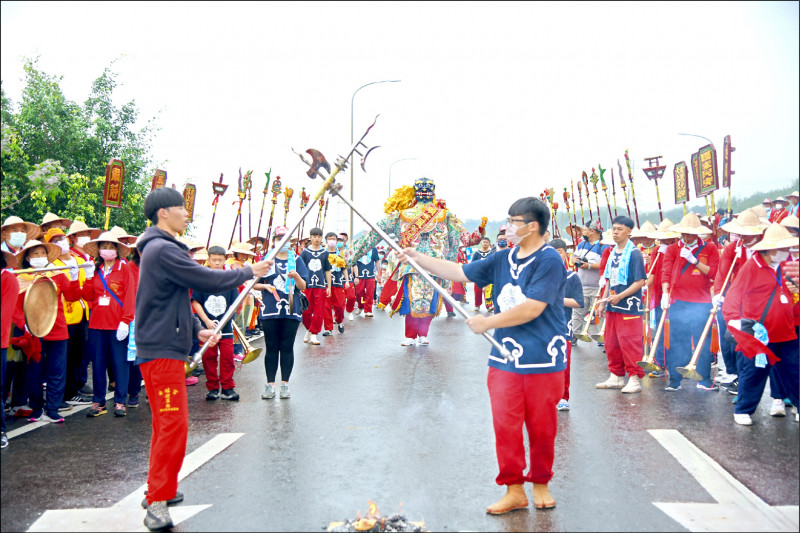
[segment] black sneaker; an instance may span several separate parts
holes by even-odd
[[[738,380],[739,379],[735,380],[731,383],[726,385],[723,385],[723,388],[729,393],[733,395],[738,395]]]
[[[127,405],[130,408],[138,408],[139,404],[139,401],[138,396],[130,396]]]
[[[208,401],[214,401],[219,399],[220,397],[219,390],[214,389],[216,390],[209,390],[207,394],[205,399]]]
[[[87,384],[86,384],[78,390],[78,393],[88,396],[92,395],[93,393],[92,387],[91,387]]]
[[[92,403],[92,398],[81,394],[77,394],[65,403],[72,405],[88,405]]]
[[[340,333],[344,333],[345,328],[344,327],[342,323],[338,323],[340,324],[337,324],[337,328],[339,332]]]
[[[323,330],[322,336],[332,336],[332,331],[326,330],[324,332]]]
[[[176,491],[176,496],[171,499],[166,501],[167,505],[174,505],[183,501],[185,496],[180,491]],[[146,510],[148,506],[147,504],[147,500],[146,496],[149,491],[145,490],[145,497],[141,503],[141,507]]]
[[[115,417],[124,417],[127,415],[126,406],[124,403],[115,403],[114,413]]]
[[[70,411],[73,407],[73,405],[72,405],[67,402],[62,402],[58,409],[59,412],[63,412]]]
[[[87,417],[95,417],[107,414],[107,409],[105,403],[93,403],[87,412]]]
[[[240,397],[238,393],[233,389],[223,389],[222,391],[221,398],[225,400],[238,401]]]
[[[147,507],[147,513],[143,523],[150,531],[157,531],[173,527],[173,522],[169,513],[166,501],[156,501]]]
[[[453,311],[449,311],[447,314],[448,317],[455,317],[456,315],[457,314]]]
[[[9,443],[8,438],[6,432],[2,432],[0,436],[0,448],[5,448],[7,447]]]

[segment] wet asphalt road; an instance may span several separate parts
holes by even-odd
[[[766,394],[750,428],[733,424],[731,395],[687,387],[676,393],[665,393],[662,381],[645,378],[642,394],[625,395],[613,390],[595,390],[594,384],[607,378],[606,358],[600,348],[581,343],[573,352],[570,412],[560,412],[552,493],[559,505],[552,511],[523,510],[497,517],[485,515],[485,508],[505,492],[493,482],[497,472],[486,379],[488,342],[470,333],[460,318],[436,318],[431,326],[430,347],[401,347],[403,320],[377,311],[375,318],[345,321],[346,333],[323,338],[321,346],[304,345],[299,330],[290,400],[260,400],[265,380],[263,356],[235,373],[240,402],[205,402],[204,378],[189,390],[190,420],[188,454],[220,433],[241,432],[245,435],[180,482],[186,505],[213,504],[175,527],[175,531],[321,531],[332,521],[352,518],[373,499],[385,515],[401,510],[412,520],[424,519],[428,528],[439,531],[681,531],[687,529],[652,502],[715,503],[714,497],[646,430],[676,429],[769,505],[798,505],[799,429],[793,417],[771,418]],[[11,439],[11,445],[2,451],[2,531],[27,530],[46,510],[109,507],[146,482],[151,416],[146,403],[121,420],[110,415],[88,420],[82,412],[66,418],[66,424],[45,426]],[[11,420],[9,432],[25,424],[22,420]]]

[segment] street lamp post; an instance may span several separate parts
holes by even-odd
[[[374,81],[363,85],[354,92],[351,98],[351,138],[350,136],[351,146],[353,143],[354,114],[353,111],[354,99],[357,93],[362,89],[370,85],[384,83],[393,83],[402,81],[400,80],[383,80],[381,81]],[[354,174],[353,166],[351,163],[350,190],[350,201],[353,202],[353,196]],[[350,239],[353,239],[353,211],[351,208],[350,213]]]
[[[392,185],[391,187],[392,180],[391,175],[392,177],[392,168],[395,164],[400,162],[403,161],[411,160],[415,160],[417,159],[412,157],[410,158],[405,158],[397,160],[392,163],[391,163],[389,171],[389,189],[388,196],[391,196],[392,192]]]

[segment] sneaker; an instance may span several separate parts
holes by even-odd
[[[353,321],[354,319],[353,313],[352,312],[347,314],[347,317],[349,321]]]
[[[642,389],[638,376],[630,376],[627,384],[622,388],[621,393],[641,393]]]
[[[191,376],[185,379],[185,381],[187,386],[191,386],[195,385],[199,382],[199,378],[195,376]]]
[[[29,418],[28,417],[28,422],[37,422],[41,420],[43,416],[44,416],[42,411],[33,411]]]
[[[321,344],[319,340],[316,335],[311,335],[309,340],[309,344],[314,345],[319,345]]]
[[[748,426],[752,425],[752,420],[750,415],[745,413],[734,413],[734,421],[738,424]]]
[[[24,406],[17,406],[11,407],[9,411],[9,415],[14,417],[23,418],[31,416],[33,409],[26,405]]]
[[[455,317],[456,315],[457,314],[453,311],[448,311],[447,313],[447,317]]]
[[[663,372],[661,371],[653,371],[655,372],[650,372],[647,374],[649,378],[661,378],[663,374]]]
[[[64,418],[57,414],[51,416],[46,413],[41,416],[40,420],[44,422],[55,423],[62,423],[64,422]]]
[[[264,391],[261,396],[262,399],[271,399],[275,397],[275,388],[273,384],[267,384]]]
[[[604,343],[602,342],[597,342],[597,346],[600,347],[604,347]]]
[[[130,408],[138,408],[139,404],[138,396],[136,397],[130,396],[127,405]]]
[[[152,531],[157,531],[173,527],[173,522],[169,513],[166,501],[156,501],[147,507],[147,513],[144,522],[145,526]]]
[[[213,390],[209,390],[205,398],[208,401],[214,401],[219,399],[220,397],[219,390],[215,389]]]
[[[731,383],[724,387],[727,392],[731,394],[736,395],[738,394],[738,378]]]
[[[673,385],[675,384],[670,384],[663,390],[672,392],[673,391],[677,391],[682,389],[681,384]]]
[[[282,399],[287,399],[291,396],[288,383],[282,383],[280,389],[280,393],[279,397]]]
[[[480,312],[480,307],[475,307],[473,311],[476,312]]]
[[[609,377],[606,381],[596,384],[596,389],[622,389],[625,385],[624,376],[617,376],[611,373]]]
[[[123,417],[127,415],[125,403],[115,403],[114,413],[115,417]]]
[[[563,399],[561,399],[556,406],[558,411],[569,411],[569,404],[567,400]]]
[[[345,331],[343,324],[339,323],[338,325],[337,323],[337,328],[339,332],[340,333],[344,333],[344,329]]]
[[[408,346],[413,345],[416,343],[416,339],[414,338],[406,338],[401,344],[401,346]]]
[[[771,408],[769,414],[774,417],[785,417],[786,415],[785,407],[784,403],[782,399],[773,399]]]
[[[0,448],[5,448],[7,447],[9,443],[8,438],[6,432],[2,432],[0,436]]]
[[[366,317],[373,317],[373,313],[369,312],[367,312],[363,315]]]
[[[712,386],[707,386],[703,385],[700,381],[696,384],[696,388],[701,390],[708,391],[717,391],[719,390],[719,386],[715,384],[712,384]]]
[[[171,499],[167,500],[166,502],[168,506],[177,504],[184,500],[184,495],[180,491],[176,491],[176,496]],[[144,510],[148,508],[147,501],[146,497],[148,492],[149,491],[145,490],[145,498],[141,501],[141,506]]]
[[[430,344],[428,339],[424,336],[421,336],[417,338],[417,345],[422,346],[426,346]]]
[[[311,333],[310,331],[306,331],[305,336],[304,334],[303,341],[304,343],[308,343],[311,337]]]
[[[78,390],[78,393],[83,395],[88,396],[92,395],[93,393],[92,387],[91,387],[87,384],[86,384]]]
[[[244,353],[242,352],[238,353],[234,353],[234,354],[233,358],[235,362],[239,362],[240,363],[245,357]],[[193,372],[193,376],[196,377],[194,374]]]
[[[73,405],[72,405],[67,402],[62,402],[58,409],[59,412],[63,412],[70,411],[73,407]]]
[[[232,388],[230,389],[223,389],[220,396],[223,400],[238,401],[240,398],[239,394]]]
[[[322,336],[330,336],[332,335],[332,331],[328,330],[324,330],[326,331],[323,331]]]
[[[354,310],[355,315],[360,315],[363,310],[360,308],[358,308]]]
[[[92,403],[92,398],[88,397],[81,394],[77,394],[65,403],[72,405],[87,405]]]
[[[87,412],[87,417],[95,417],[107,414],[107,409],[105,403],[102,404],[94,402]]]

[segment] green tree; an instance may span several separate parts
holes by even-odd
[[[72,219],[82,219],[91,226],[104,227],[105,211],[102,202],[106,163],[113,158],[122,159],[126,166],[122,208],[111,210],[111,225],[120,225],[133,235],[143,231],[146,223],[142,210],[154,166],[150,153],[154,136],[158,130],[154,117],[149,119],[143,128],[137,130],[135,126],[140,114],[134,99],[118,108],[113,102],[113,93],[118,84],[116,73],[109,67],[93,82],[89,96],[82,105],[66,99],[60,87],[62,76],[49,75],[38,68],[38,58],[25,58],[24,62],[25,84],[18,111],[0,89],[2,100],[2,164],[0,168],[2,175],[2,218],[14,214],[32,222],[39,222],[47,210]]]

